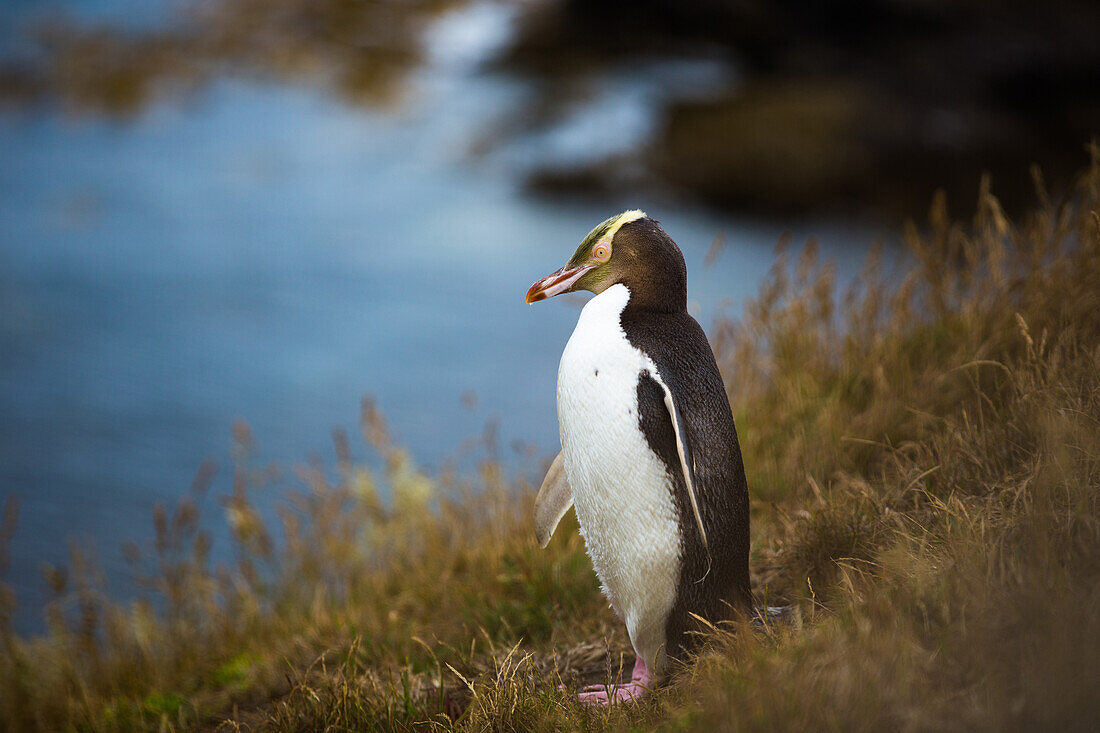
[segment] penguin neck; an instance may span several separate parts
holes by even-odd
[[[613,324],[619,328],[620,316],[629,305],[632,298],[631,290],[623,283],[617,283],[603,291],[587,302],[583,308],[578,323],[578,329],[583,325],[589,326]]]
[[[628,285],[624,283],[615,285],[626,290],[627,298],[622,311],[623,315],[640,315],[644,313],[657,313],[668,314],[686,311],[687,300],[686,295],[686,284],[681,280],[677,282],[665,280],[646,280]]]
[[[674,307],[675,303],[665,303],[653,308],[647,299],[634,292],[628,285],[620,282],[606,289],[588,301],[583,308],[577,324],[577,329],[611,329],[625,333],[623,325],[624,320],[632,320],[649,313],[673,313],[686,310],[686,296],[678,309]]]
[[[624,314],[658,313],[667,314],[682,312],[686,310],[686,292],[681,289],[678,293],[674,290],[663,290],[659,287],[640,289],[636,291],[624,285],[630,295],[623,310]]]
[[[635,245],[627,244],[626,251],[618,254],[622,259],[620,284],[629,290],[629,298],[625,308],[632,313],[652,312],[657,313],[676,313],[687,310],[687,275],[685,262],[679,249],[669,240],[662,246],[651,246],[642,250]]]

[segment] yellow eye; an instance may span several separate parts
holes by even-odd
[[[599,244],[593,249],[592,253],[594,258],[600,261],[608,261],[610,254],[610,248],[605,244]]]

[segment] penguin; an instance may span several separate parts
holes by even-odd
[[[748,490],[734,420],[721,376],[705,333],[687,311],[687,269],[682,252],[656,221],[637,209],[607,219],[588,234],[564,267],[532,284],[525,298],[529,304],[564,293],[586,290],[596,294],[585,305],[559,362],[557,404],[561,450],[550,466],[535,502],[536,539],[545,547],[561,519],[572,505],[602,590],[617,616],[625,623],[636,658],[630,684],[586,687],[579,696],[584,703],[605,704],[638,700],[667,679],[670,662],[690,651],[702,618],[713,624],[750,611]]]

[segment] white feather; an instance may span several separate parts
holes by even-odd
[[[657,378],[657,371],[650,358],[629,343],[620,325],[620,315],[629,298],[629,289],[618,283],[592,299],[584,308],[562,356],[558,378],[557,404],[565,470],[573,496],[576,513],[589,555],[611,605],[624,620],[634,649],[658,675],[665,668],[665,622],[675,600],[681,565],[678,517],[665,464],[651,451],[638,423],[637,394],[638,374],[645,369]]]
[[[564,470],[563,454],[559,452],[549,468],[536,497],[534,514],[536,538],[542,548],[547,546],[556,528],[564,516],[573,505],[573,498]]]

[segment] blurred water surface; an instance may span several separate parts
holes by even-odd
[[[480,62],[508,36],[510,10],[481,3],[445,16],[431,31],[429,61],[409,77],[407,98],[396,110],[369,112],[310,88],[227,79],[183,100],[153,105],[127,122],[59,116],[47,110],[6,113],[0,120],[0,495],[17,494],[22,503],[7,579],[19,594],[21,631],[41,630],[42,563],[65,563],[69,537],[94,546],[113,594],[129,595],[119,541],[150,539],[152,506],[177,500],[205,458],[219,464],[214,496],[228,491],[230,424],[246,418],[258,440],[260,460],[292,465],[318,454],[331,461],[331,427],[356,428],[360,395],[375,395],[398,439],[423,466],[436,467],[490,420],[498,420],[502,446],[521,438],[544,456],[558,450],[554,392],[558,358],[575,321],[578,300],[526,306],[522,299],[529,283],[561,265],[590,227],[620,209],[642,207],[661,220],[688,258],[692,308],[705,327],[721,306],[734,315],[773,263],[773,245],[788,226],[723,218],[667,200],[549,202],[525,195],[519,182],[525,161],[625,149],[649,127],[646,104],[659,80],[685,72],[654,64],[628,79],[603,79],[608,91],[548,134],[529,136],[475,161],[466,153],[494,125],[522,111],[526,93],[519,83],[481,73]],[[838,261],[842,275],[856,269],[868,239],[817,222],[794,227],[795,243],[818,234],[825,256]],[[101,20],[160,23],[153,2],[63,3]],[[0,18],[7,33],[32,9],[30,2],[8,6]],[[715,235],[725,234],[729,247],[711,268],[701,266]],[[506,449],[501,457],[513,468],[532,470]],[[356,457],[370,462],[369,452],[356,441]]]

